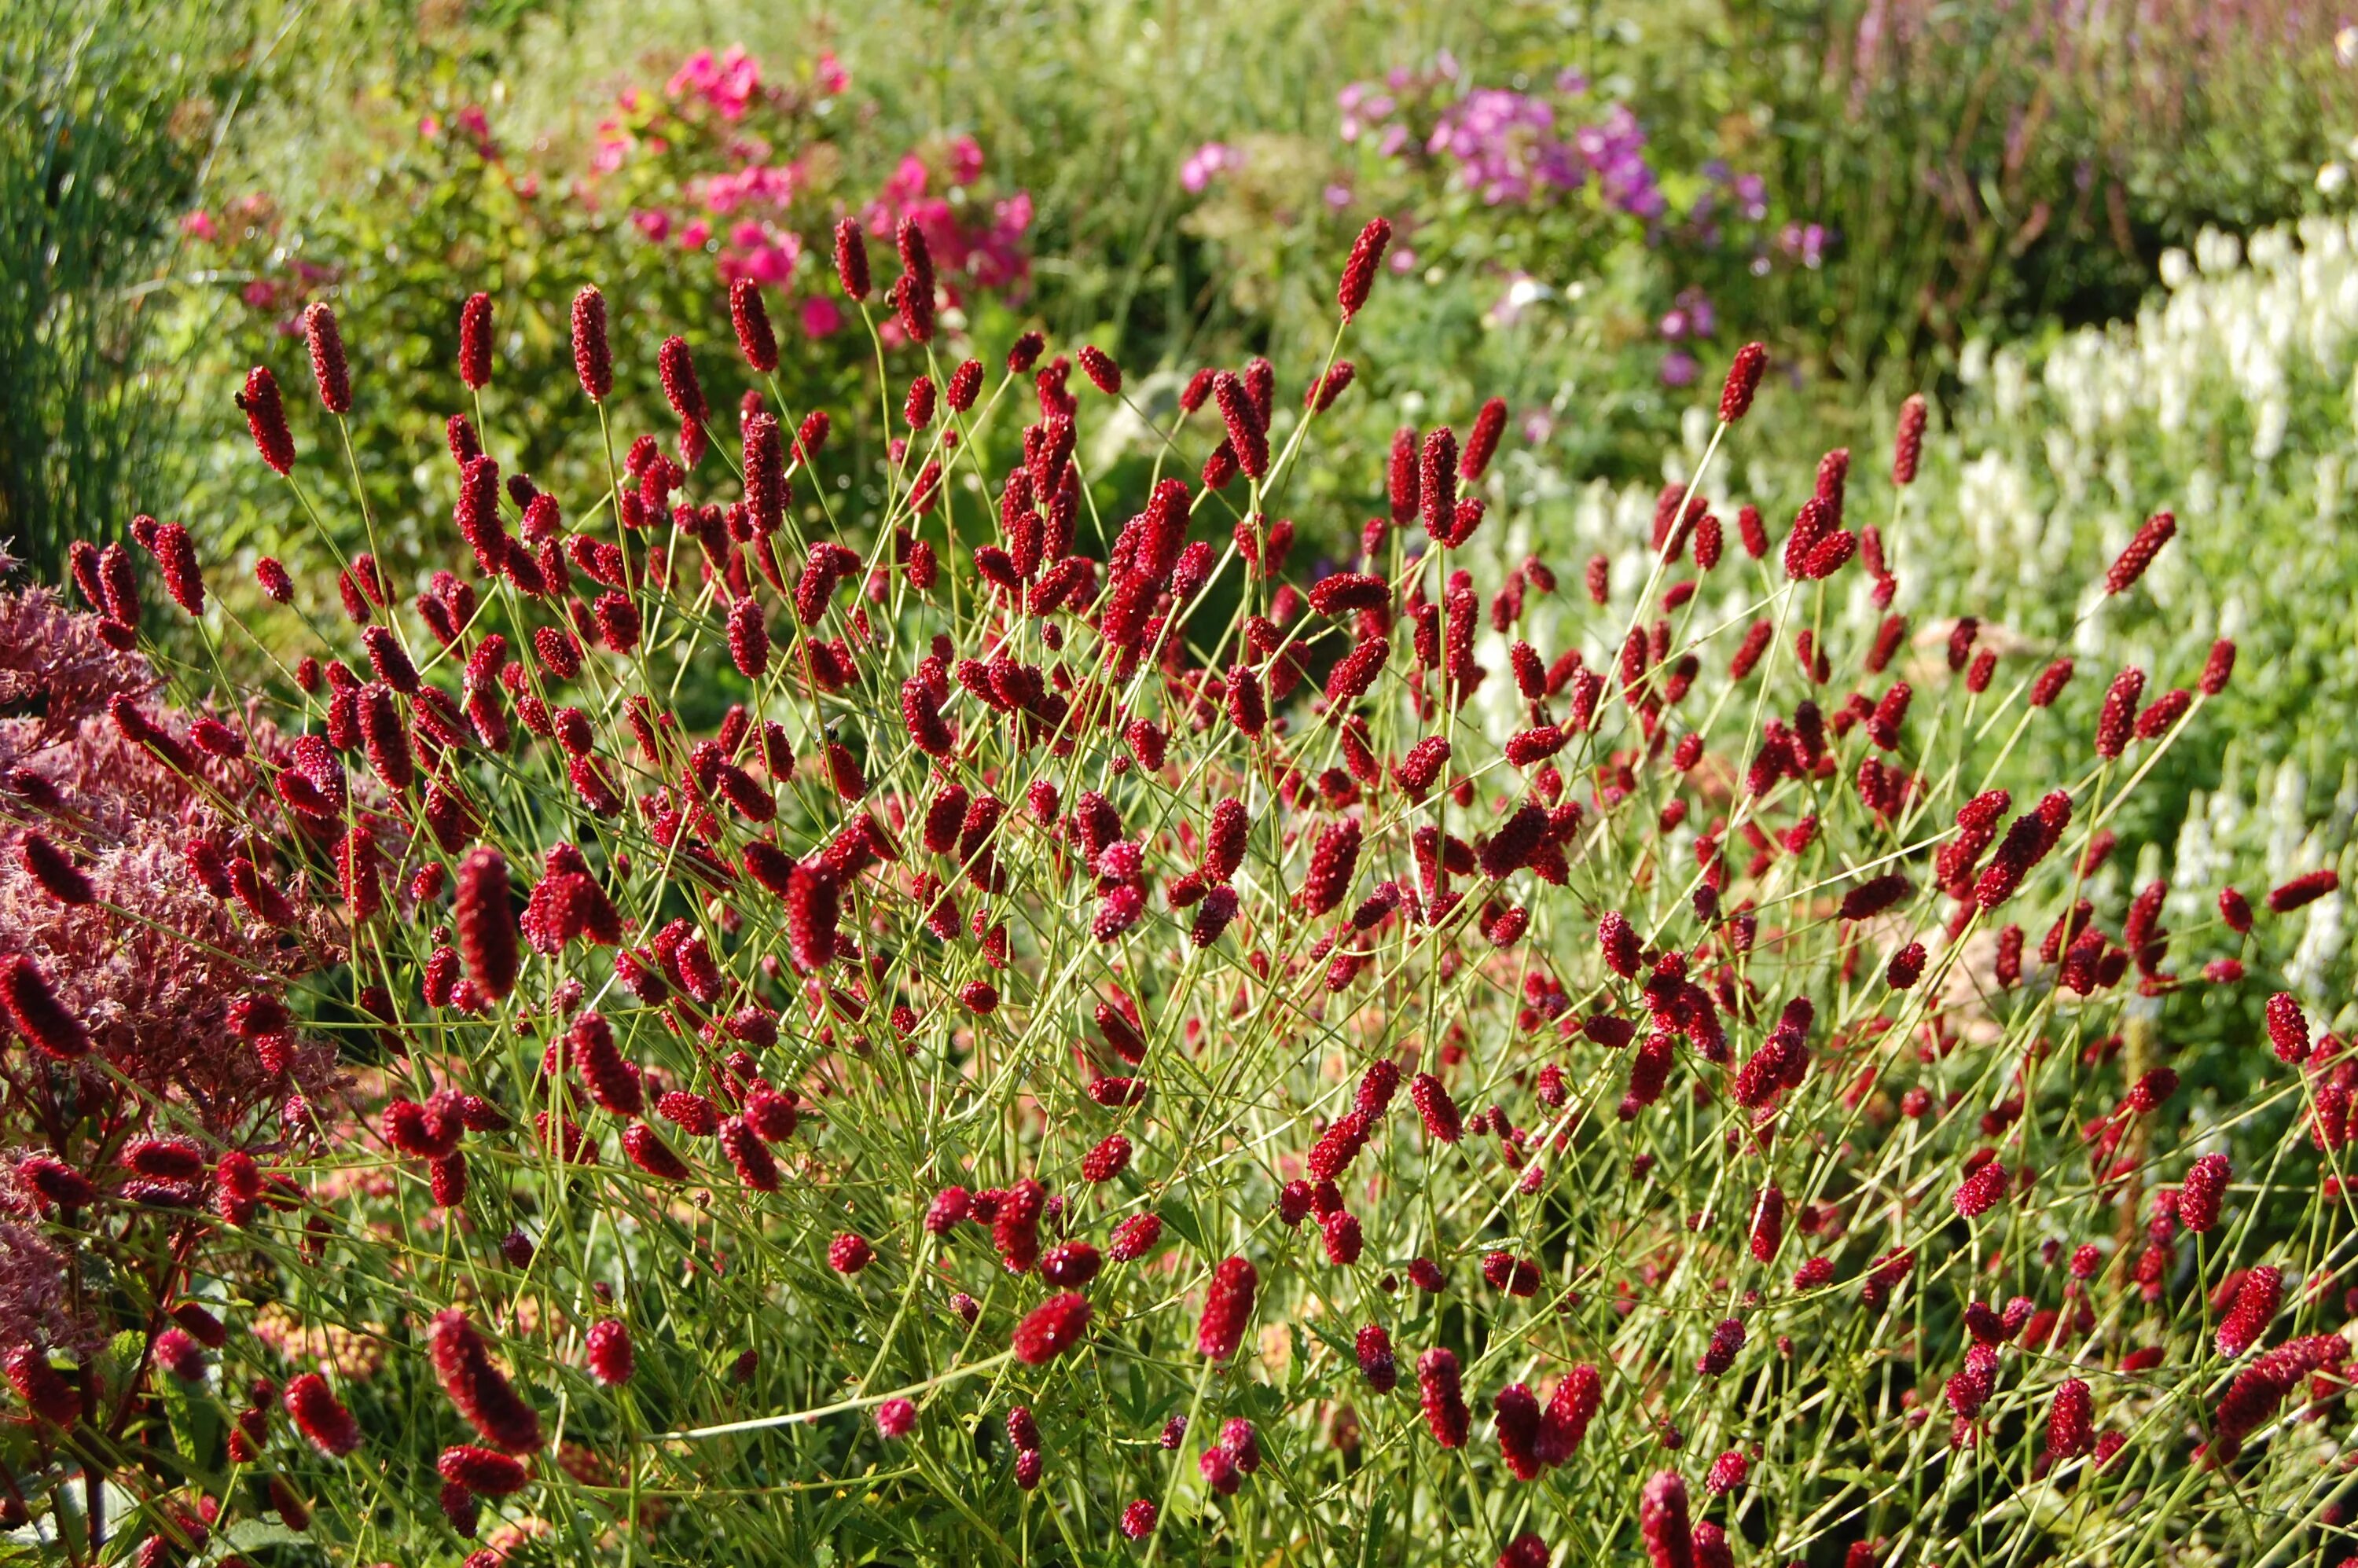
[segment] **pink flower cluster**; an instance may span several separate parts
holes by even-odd
[[[826,338],[848,323],[846,311],[806,258],[847,208],[871,238],[889,240],[906,219],[925,232],[939,269],[945,304],[958,304],[962,290],[1017,292],[1029,276],[1028,236],[1033,214],[1028,192],[983,197],[984,150],[972,136],[957,136],[937,149],[908,152],[865,200],[832,183],[843,159],[811,109],[850,90],[849,79],[831,55],[819,55],[806,84],[767,83],[759,59],[734,45],[718,57],[704,49],[678,67],[658,97],[633,88],[599,128],[594,175],[626,184],[633,226],[651,243],[708,254],[725,284],[747,280],[796,297],[795,312],[807,337]]]

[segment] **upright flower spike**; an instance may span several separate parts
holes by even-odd
[[[834,233],[834,257],[838,282],[846,297],[855,303],[864,301],[871,291],[872,287],[864,236],[856,219],[847,214],[838,221]]]
[[[924,232],[913,217],[903,216],[895,230],[895,243],[905,270],[892,292],[900,324],[910,340],[922,344],[931,341],[935,330],[937,280],[930,247]]]
[[[526,1454],[542,1446],[542,1429],[536,1413],[518,1396],[509,1379],[492,1364],[482,1338],[462,1311],[453,1307],[436,1315],[429,1333],[429,1350],[438,1380],[454,1406],[492,1446],[507,1454]]]
[[[1928,416],[1927,404],[1921,394],[1909,395],[1901,406],[1895,438],[1892,476],[1895,485],[1903,489],[1912,485],[1917,476]]]
[[[1228,433],[1228,446],[1237,465],[1249,478],[1258,481],[1267,475],[1270,455],[1266,425],[1240,378],[1223,371],[1214,378],[1213,392]]]
[[[1342,319],[1347,324],[1365,307],[1392,233],[1391,223],[1381,216],[1370,220],[1355,241],[1338,281],[1337,301]]]
[[[2050,1407],[2046,1429],[2045,1459],[2051,1465],[2083,1456],[2094,1449],[2093,1397],[2089,1385],[2079,1378],[2067,1379],[2058,1389]]]
[[[362,1445],[362,1434],[356,1421],[319,1374],[308,1371],[289,1380],[284,1394],[284,1405],[297,1430],[322,1454],[332,1458],[351,1454]]]
[[[2297,1065],[2307,1060],[2311,1051],[2308,1021],[2297,999],[2287,991],[2272,995],[2265,1008],[2266,1027],[2275,1055],[2284,1063]]]
[[[2177,1197],[2176,1210],[2177,1221],[2191,1233],[2203,1234],[2217,1227],[2222,1199],[2232,1174],[2232,1166],[2227,1155],[2211,1152],[2197,1159],[2187,1171]]]
[[[1743,345],[1733,359],[1724,384],[1718,409],[1718,419],[1724,425],[1732,425],[1741,420],[1749,410],[1766,367],[1768,353],[1764,343],[1750,341]]]
[[[2154,514],[2142,525],[2108,568],[2104,581],[2107,596],[2124,593],[2138,580],[2176,531],[2176,520],[2172,513],[2165,511]]]
[[[680,421],[678,445],[682,464],[693,469],[706,449],[709,410],[685,340],[676,334],[665,340],[658,350],[658,376],[666,398]]]
[[[752,370],[764,375],[775,373],[779,363],[777,341],[757,280],[741,276],[731,281],[730,291],[731,323],[742,356]]]
[[[91,1040],[84,1024],[60,1003],[34,959],[21,954],[0,955],[0,1000],[17,1033],[56,1061],[72,1061],[89,1054]]]
[[[1651,1568],[1694,1568],[1693,1541],[1685,1482],[1675,1471],[1659,1471],[1647,1481],[1640,1494],[1639,1519],[1640,1533]]]
[[[1048,1363],[1076,1345],[1087,1332],[1093,1313],[1087,1298],[1076,1292],[1066,1292],[1052,1297],[1026,1315],[1014,1329],[1011,1344],[1016,1358],[1028,1367]]]
[[[1468,484],[1480,480],[1495,455],[1504,430],[1508,410],[1504,398],[1494,396],[1483,403],[1470,429],[1459,462],[1459,477]]]
[[[1093,344],[1082,346],[1077,357],[1081,369],[1097,390],[1109,397],[1118,395],[1121,390],[1122,377],[1119,365],[1111,357]]]
[[[514,988],[519,968],[516,919],[511,902],[509,875],[504,857],[493,847],[481,846],[470,852],[459,868],[452,915],[470,979],[487,999],[503,1000]]]
[[[1444,1449],[1464,1448],[1470,1432],[1470,1415],[1463,1396],[1459,1361],[1453,1351],[1437,1346],[1421,1355],[1416,1365],[1421,1407],[1431,1436]]]
[[[340,416],[350,413],[352,402],[349,368],[338,324],[332,310],[325,302],[315,302],[304,310],[302,320],[317,390],[324,408]]]
[[[275,375],[266,366],[255,365],[249,373],[235,403],[247,416],[251,436],[262,459],[282,477],[290,475],[295,458],[295,449]]]
[[[2220,1356],[2232,1360],[2242,1357],[2259,1342],[2272,1324],[2284,1298],[2281,1271],[2272,1266],[2261,1266],[2246,1271],[2237,1287],[2231,1306],[2216,1332],[2215,1344]]]
[[[763,412],[744,421],[741,438],[745,514],[756,550],[767,551],[767,537],[783,527],[787,494],[784,442],[776,417]]]
[[[1226,1361],[1237,1353],[1251,1320],[1259,1281],[1257,1271],[1247,1259],[1232,1256],[1222,1260],[1213,1271],[1198,1328],[1196,1344],[1199,1354],[1215,1362]]]
[[[460,313],[460,330],[459,373],[462,383],[472,391],[481,392],[490,382],[492,361],[492,339],[493,307],[490,295],[477,291],[465,301]]]
[[[606,303],[601,292],[593,285],[584,287],[576,296],[571,308],[571,335],[575,366],[581,387],[593,403],[602,403],[611,395],[613,383],[612,360],[609,342]]]

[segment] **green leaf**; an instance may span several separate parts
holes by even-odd
[[[1192,1206],[1174,1195],[1167,1198],[1156,1212],[1179,1237],[1199,1251],[1206,1250],[1205,1233]]]

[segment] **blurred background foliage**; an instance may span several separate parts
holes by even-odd
[[[249,0],[6,5],[0,319],[0,529],[47,571],[69,537],[107,535],[173,495],[217,557],[271,552],[314,574],[363,544],[356,508],[320,504],[330,543],[250,455],[229,389],[257,361],[305,389],[299,311],[330,300],[352,347],[360,402],[343,432],[307,410],[314,485],[362,486],[381,546],[407,572],[455,491],[445,419],[481,420],[501,459],[584,511],[604,490],[607,461],[569,373],[565,308],[593,280],[612,304],[622,379],[606,424],[612,452],[674,426],[652,373],[659,337],[684,333],[718,410],[747,385],[723,306],[730,276],[759,276],[784,348],[779,387],[789,410],[833,409],[842,486],[872,489],[916,354],[889,343],[893,397],[879,397],[875,350],[834,288],[826,234],[847,211],[868,225],[881,284],[897,217],[917,214],[950,263],[950,311],[934,373],[1040,327],[1058,352],[1094,341],[1120,357],[1143,416],[1166,420],[1193,369],[1266,352],[1282,369],[1283,409],[1330,349],[1335,263],[1370,214],[1396,222],[1392,272],[1353,338],[1359,375],[1286,500],[1308,552],[1341,559],[1381,500],[1382,452],[1400,424],[1465,423],[1494,394],[1512,409],[1498,535],[1560,560],[1630,549],[1656,487],[1693,460],[1692,419],[1737,342],[1768,340],[1778,373],[1720,503],[1790,513],[1829,431],[1877,471],[1900,396],[1932,396],[1935,451],[1891,541],[1920,580],[1971,575],[2023,643],[2180,663],[2224,624],[2277,661],[2267,682],[2238,684],[2244,752],[2333,778],[2357,685],[2342,464],[2353,431],[2344,341],[2266,354],[2277,381],[2244,374],[2270,309],[2182,351],[2228,367],[2189,421],[2138,409],[2093,430],[2056,377],[2108,352],[2132,383],[2167,334],[2126,323],[2167,309],[2161,268],[2214,230],[2240,235],[2346,210],[2353,35],[2296,0],[1993,1],[1777,0],[1184,6],[1144,0],[758,5],[724,0]],[[2183,572],[2237,579],[2137,622],[2091,621],[2075,588],[2147,509],[2189,514]],[[1087,453],[1101,510],[1119,524],[1153,474],[1160,444],[1141,421]],[[498,299],[500,368],[479,403],[451,373],[459,302],[478,288]],[[2164,812],[2181,816],[2231,769],[2221,747],[2182,750]],[[691,481],[691,499],[727,498],[727,442]]]

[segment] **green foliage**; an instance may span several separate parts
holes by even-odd
[[[244,8],[160,0],[70,0],[0,7],[0,535],[43,569],[55,570],[70,538],[117,535],[140,495],[150,493],[181,451],[170,364],[157,354],[162,287],[176,259],[178,216],[192,203],[251,76]]]

